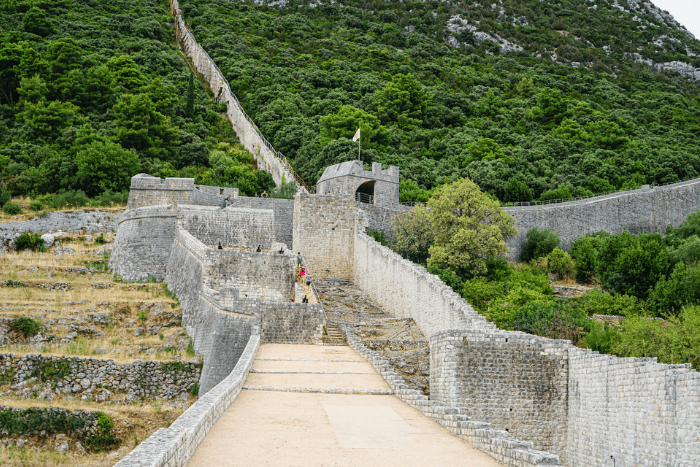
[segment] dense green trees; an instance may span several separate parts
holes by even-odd
[[[229,186],[238,186],[245,195],[270,189],[269,177],[257,172],[250,154],[221,161],[221,157],[212,158],[222,142],[237,153],[246,152],[235,145],[237,139],[228,122],[219,115],[223,110],[196,81],[174,43],[167,2],[151,0],[140,3],[127,0],[115,3],[78,4],[73,1],[31,5],[11,2],[0,5],[0,175],[13,195],[37,195],[65,190],[102,199],[100,193],[112,193],[128,189],[130,177],[142,171],[158,176],[184,176]]]
[[[608,9],[591,10],[584,1],[564,0],[564,6],[502,1],[505,17],[498,21],[490,5],[446,5],[442,3],[355,1],[315,6],[293,1],[284,8],[257,6],[247,2],[184,0],[181,7],[197,38],[223,71],[248,114],[257,122],[266,138],[289,158],[304,180],[313,186],[327,164],[356,158],[356,148],[344,141],[362,124],[364,161],[399,165],[403,179],[425,190],[466,177],[501,201],[566,198],[654,183],[667,183],[700,175],[699,116],[698,86],[676,76],[651,71],[622,57],[622,52],[605,53],[603,45],[659,60],[697,60],[649,46],[652,35],[668,34],[700,55],[700,47],[680,32],[657,25],[642,30],[627,12],[614,11],[626,19],[621,20]],[[477,44],[467,33],[458,49],[447,45],[446,22],[457,13],[483,30],[518,42],[526,51],[491,55],[484,53],[500,49],[494,44]],[[403,184],[401,198],[406,201],[417,200],[421,193]],[[549,59],[554,49],[561,59],[581,62],[582,66],[561,65]],[[366,130],[381,128],[381,141],[364,136]],[[625,44],[610,41],[610,37],[624,37]],[[569,11],[566,16],[556,16],[559,10]],[[527,25],[511,18],[527,18]]]

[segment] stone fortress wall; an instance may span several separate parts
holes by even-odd
[[[334,195],[355,197],[355,193],[364,185],[371,191],[377,205],[399,204],[399,167],[392,166],[382,171],[382,163],[372,163],[372,171],[364,171],[361,161],[349,161],[327,167],[317,182],[317,194],[324,195]]]
[[[647,232],[656,232],[663,233],[668,225],[676,227],[684,222],[688,215],[700,208],[700,178],[688,181],[664,186],[651,187],[647,186],[640,189],[565,203],[502,208],[516,219],[517,236],[507,242],[512,258],[518,258],[527,233],[532,227],[543,228],[555,231],[561,239],[561,248],[568,250],[574,240],[582,236],[602,230],[613,234],[620,233],[624,230],[634,233]]]
[[[259,210],[261,209],[272,210],[274,214],[274,232],[275,242],[282,243],[286,245],[291,246],[293,242],[293,225],[294,203],[294,199],[267,198],[238,196],[231,198],[230,206],[236,208],[242,208]]]

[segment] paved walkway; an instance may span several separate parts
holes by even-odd
[[[347,346],[325,346],[264,344],[260,348],[243,391],[205,437],[189,463],[189,467],[235,466],[366,466],[398,467],[425,466],[496,467],[502,465],[482,452],[474,449],[422,414],[393,396],[387,384],[364,359]]]

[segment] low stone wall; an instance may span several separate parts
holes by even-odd
[[[514,437],[532,442],[535,449],[549,452],[558,455],[563,465],[567,464],[566,441],[567,437],[568,355],[569,342],[553,340],[518,332],[495,331],[491,332],[452,330],[434,334],[430,340],[430,381],[431,399],[462,408],[461,412],[475,420],[486,422]]]
[[[188,205],[211,206],[223,208],[227,197],[236,195],[237,189],[232,188],[214,187],[195,185],[193,178],[169,178],[163,179],[145,174],[138,174],[132,178],[127,206],[128,210],[155,205],[179,205],[183,204]]]
[[[117,363],[113,361],[94,358],[65,357],[37,354],[18,356],[12,353],[0,354],[0,375],[6,380],[11,379],[12,388],[25,398],[36,397],[47,401],[57,398],[88,396],[95,401],[112,401],[126,403],[154,398],[167,401],[189,399],[191,386],[199,380],[203,365],[197,361],[182,362],[176,361],[169,362],[141,361],[137,360],[131,363]]]
[[[291,247],[293,243],[293,231],[294,199],[288,199],[268,198],[239,196],[231,199],[230,203],[230,207],[239,208],[272,210],[274,213],[274,223],[275,241]]]
[[[633,233],[648,232],[656,232],[663,233],[668,225],[676,227],[685,221],[688,215],[695,212],[700,206],[700,179],[654,188],[647,187],[636,190],[565,203],[518,207],[506,207],[502,209],[515,218],[518,235],[507,242],[511,256],[518,259],[527,234],[532,227],[543,228],[555,231],[561,239],[561,247],[568,251],[572,242],[582,236],[602,230],[614,234],[628,231]]]
[[[355,220],[357,209],[357,204],[353,199],[346,197],[315,195],[309,195],[305,193],[298,193],[295,199],[294,210],[294,234],[293,251],[302,253],[310,273],[316,277],[352,278],[353,273],[353,243]]]
[[[111,269],[124,280],[133,281],[145,280],[152,277],[161,282],[166,272],[166,266],[177,230],[177,209],[166,205],[144,207],[127,211],[120,222],[118,231],[109,264]]]
[[[227,377],[206,394],[202,396],[168,428],[160,429],[118,462],[114,467],[185,467],[203,439],[214,424],[233,402],[239,394],[252,365],[260,343],[260,337],[254,334],[249,340],[237,364]]]
[[[454,406],[437,400],[431,400],[418,390],[408,388],[403,378],[397,374],[389,363],[375,352],[366,347],[345,325],[340,324],[341,329],[346,333],[348,343],[358,354],[362,355],[387,382],[397,397],[432,419],[457,436],[472,444],[476,448],[484,452],[508,467],[532,467],[555,466],[559,465],[557,456],[546,452],[535,450],[531,442],[521,441],[510,438],[511,434],[505,431],[493,428],[491,424],[480,421],[475,421],[458,406]]]
[[[405,259],[387,247],[383,246],[364,233],[364,226],[358,224],[354,237],[354,258],[353,281],[357,285],[385,310],[399,318],[413,318],[426,336],[431,336],[437,332],[450,329],[497,329],[479,314],[460,296],[436,276],[429,273],[423,267]]]
[[[0,223],[0,243],[11,238],[16,234],[26,232],[42,233],[59,231],[70,232],[84,231],[85,233],[104,232],[112,230],[116,231],[120,220],[123,215],[123,211],[117,212],[106,212],[98,210],[92,211],[77,210],[72,212],[48,212],[45,218],[37,216],[30,220],[21,222],[8,222]]]
[[[275,240],[274,223],[274,214],[272,210],[235,208],[229,207],[223,209],[218,207],[183,205],[178,206],[181,226],[206,245],[216,246],[220,244],[226,247],[233,247],[254,248],[261,244],[263,249],[268,249]]]

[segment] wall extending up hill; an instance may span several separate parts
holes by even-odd
[[[561,247],[568,250],[572,242],[582,236],[602,230],[613,234],[620,233],[624,230],[634,233],[647,232],[656,232],[663,233],[668,225],[677,227],[685,221],[688,215],[700,208],[700,178],[688,181],[664,186],[652,187],[646,186],[637,190],[617,193],[571,202],[531,206],[507,207],[502,208],[516,219],[517,236],[507,242],[510,253],[513,258],[518,258],[527,233],[532,227],[543,228],[555,231],[561,239]]]
[[[226,79],[213,61],[206,52],[196,41],[183,19],[177,0],[170,0],[171,10],[175,20],[175,31],[183,51],[191,60],[196,69],[208,83],[217,100],[227,105],[227,115],[242,145],[255,157],[258,168],[264,170],[272,175],[277,186],[294,181],[297,185],[305,186],[303,180],[297,175],[281,153],[277,152],[260,132],[254,122],[249,118],[232,92]]]

